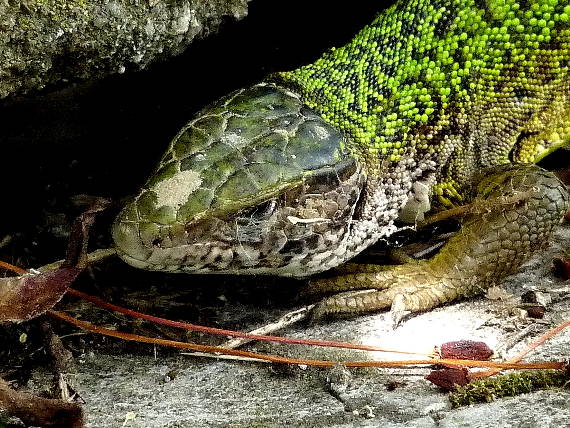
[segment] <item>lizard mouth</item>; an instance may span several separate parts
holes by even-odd
[[[354,161],[343,166],[342,170],[330,168],[322,171],[300,185],[284,192],[277,197],[227,215],[214,215],[184,224],[161,225],[143,220],[137,211],[136,204],[130,204],[125,207],[114,224],[112,232],[118,255],[129,264],[139,268],[172,272],[252,274],[273,274],[302,277],[331,268],[346,258],[342,243],[348,237],[363,184],[364,177]]]

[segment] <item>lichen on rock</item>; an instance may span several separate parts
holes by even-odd
[[[151,63],[180,53],[197,37],[202,37],[216,30],[226,16],[239,20],[247,14],[247,0],[12,0],[0,0],[0,98],[22,94],[48,86],[74,80],[98,78],[106,75],[144,68]]]

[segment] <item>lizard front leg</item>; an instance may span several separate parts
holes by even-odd
[[[504,205],[489,202],[489,212],[468,215],[464,220],[460,231],[452,237],[439,253],[430,259],[413,262],[388,268],[384,267],[372,268],[367,264],[364,271],[311,281],[310,292],[341,292],[323,300],[315,307],[313,315],[316,319],[328,314],[359,313],[374,311],[391,307],[396,322],[408,311],[423,311],[460,298],[481,293],[515,271],[532,253],[546,245],[554,227],[570,207],[569,195],[564,185],[552,174],[536,166],[513,166],[490,169],[477,186],[478,198],[489,201],[501,198],[509,199],[521,195],[521,202]]]

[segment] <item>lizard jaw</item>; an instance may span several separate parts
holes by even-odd
[[[302,277],[328,269],[344,262],[351,254],[345,250],[351,231],[352,220],[364,177],[359,170],[354,170],[347,179],[325,190],[316,180],[307,182],[259,205],[241,210],[228,216],[210,217],[186,224],[162,225],[141,220],[134,204],[127,205],[114,223],[112,231],[118,255],[129,264],[139,268],[173,272],[252,274],[271,274]],[[338,178],[338,172],[331,170],[322,173]]]

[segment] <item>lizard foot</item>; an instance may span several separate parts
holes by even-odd
[[[570,201],[566,188],[554,175],[535,166],[519,166],[508,168],[502,167],[486,174],[477,187],[480,198],[491,200],[508,197],[516,201],[516,194],[526,195],[523,199],[512,204],[492,204],[487,212],[466,216],[463,221],[461,230],[451,238],[438,254],[428,260],[417,261],[391,267],[366,265],[359,271],[352,267],[339,276],[314,280],[308,285],[312,293],[338,292],[316,304],[312,318],[317,319],[330,315],[363,313],[391,308],[393,320],[397,323],[409,312],[425,311],[460,298],[482,293],[516,270],[532,253],[546,245],[553,229],[570,207]]]
[[[313,281],[310,285],[311,292],[330,290],[346,290],[323,299],[313,309],[311,319],[315,321],[328,316],[363,313],[381,310],[390,308],[393,323],[396,327],[406,315],[412,312],[427,310],[458,298],[460,290],[455,283],[439,274],[430,265],[434,262],[428,261],[411,262],[403,265],[389,267],[379,266],[377,272],[371,272],[369,265],[365,265],[367,272],[353,273],[345,275]]]

